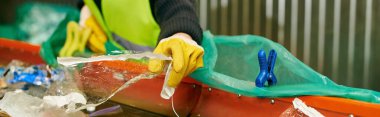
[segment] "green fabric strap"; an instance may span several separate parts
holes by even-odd
[[[102,0],[102,9],[105,22],[109,29],[109,30],[125,39],[130,42],[137,45],[144,46],[155,47],[157,43],[158,35],[159,37],[160,30],[159,26],[154,19],[151,10],[149,0]],[[86,0],[89,1],[91,0]]]

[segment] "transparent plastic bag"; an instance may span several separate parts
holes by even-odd
[[[64,108],[69,112],[73,112],[90,107],[94,107],[103,103],[109,99],[114,95],[121,90],[138,81],[144,79],[151,79],[156,77],[159,75],[164,75],[166,72],[166,70],[160,73],[153,73],[148,70],[148,61],[151,59],[157,59],[166,61],[165,64],[167,66],[171,59],[162,55],[158,55],[150,53],[137,53],[130,54],[110,55],[97,56],[88,58],[74,57],[58,58],[58,62],[64,66],[59,67],[63,70],[65,78],[55,81],[52,85],[48,90],[45,96],[49,96],[50,100],[52,98],[64,97],[67,98]],[[75,94],[77,99],[83,98],[76,94],[81,94],[86,100],[86,102],[80,101],[76,101],[82,103],[71,103],[69,98],[73,98],[68,96]]]
[[[45,87],[40,93],[29,93],[29,90],[18,92],[7,92],[4,97],[0,102],[0,108],[12,116],[49,116],[53,115],[66,116],[76,115],[85,116],[79,111],[91,107],[95,107],[105,102],[118,92],[127,87],[141,80],[155,78],[160,75],[165,75],[166,71],[166,68],[160,73],[153,73],[148,70],[148,61],[151,59],[163,60],[166,67],[171,61],[170,57],[148,53],[121,52],[119,55],[107,55],[95,56],[88,58],[77,57],[59,58],[58,60],[62,65],[57,68],[48,71],[52,73],[49,77],[52,81],[50,85]]]

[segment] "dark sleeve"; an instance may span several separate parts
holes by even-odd
[[[159,25],[161,29],[159,40],[171,36],[176,33],[181,32],[189,34],[193,39],[195,41],[200,45],[202,41],[202,30],[199,24],[199,21],[197,16],[196,13],[194,2],[194,0],[150,0],[151,7],[153,15],[154,16],[156,21]]]

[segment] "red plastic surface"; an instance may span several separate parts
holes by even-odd
[[[175,116],[172,109],[171,104],[171,100],[166,100],[160,97],[160,94],[163,82],[163,77],[155,79],[147,80],[143,80],[138,83],[133,84],[132,86],[123,90],[114,96],[111,100],[139,108],[153,112],[171,116]],[[195,86],[195,88],[193,84],[181,83],[177,88],[175,93],[173,97],[174,105],[176,111],[180,116],[184,116],[189,115],[197,103],[200,96],[201,86]]]
[[[39,51],[40,47],[35,45],[33,45],[23,42],[12,40],[1,38],[0,39],[0,64],[6,65],[8,63],[12,60],[15,59],[27,62],[33,64],[40,64],[45,63],[39,55]]]
[[[269,117],[277,117],[283,113],[287,109],[292,107],[291,101],[284,101],[279,98],[273,99],[275,103],[271,103],[272,99],[268,98],[260,98],[241,96],[231,93],[216,89],[203,88],[202,91],[201,97],[196,108],[192,111],[192,116],[220,117],[247,117],[251,116],[264,117],[262,116]],[[315,108],[324,115],[327,116],[339,117],[340,116],[347,116],[348,114],[336,112]]]

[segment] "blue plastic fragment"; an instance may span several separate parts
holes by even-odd
[[[8,82],[12,84],[22,82],[24,82],[28,84],[39,85],[44,85],[49,86],[51,82],[49,78],[47,78],[47,74],[46,71],[39,69],[39,67],[37,66],[34,66],[23,69],[21,68],[17,68],[13,73],[13,79],[10,79]]]

